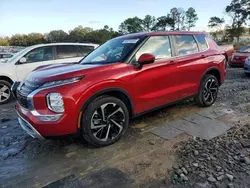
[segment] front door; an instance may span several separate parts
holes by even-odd
[[[48,46],[44,47],[40,47],[32,50],[27,53],[23,56],[26,60],[26,61],[27,62],[23,63],[18,62],[16,65],[16,72],[18,80],[18,81],[22,81],[26,78],[28,74],[38,67],[40,66],[52,64],[54,63],[53,52],[53,47],[51,46]]]
[[[179,74],[176,68],[177,66],[177,62],[172,52],[169,36],[151,36],[139,50],[134,57],[136,62],[140,56],[145,53],[150,53],[154,55],[156,59],[154,63],[145,65],[140,69],[135,68],[132,64],[131,69],[133,74],[132,81],[134,88],[134,95],[136,99],[135,109],[136,113],[139,113],[150,109],[164,104],[175,100],[176,98],[175,92],[178,91],[178,85],[177,85]]]

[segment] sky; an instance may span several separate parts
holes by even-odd
[[[225,17],[224,11],[226,6],[230,4],[231,0],[122,0],[124,1],[118,0],[0,0],[0,36],[10,36],[17,33],[26,34],[33,32],[47,33],[52,30],[61,29],[67,32],[77,26],[81,25],[85,27],[91,27],[95,29],[99,29],[106,25],[107,25],[118,31],[119,24],[127,18],[137,16],[141,18],[148,14],[157,17],[165,15],[174,7],[183,7],[185,10],[191,7],[195,8],[199,18],[194,29],[192,30],[207,30],[207,24],[211,16]]]

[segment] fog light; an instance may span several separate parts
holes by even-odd
[[[36,117],[41,121],[48,122],[54,121],[58,121],[61,117],[61,115],[57,115],[59,116],[56,115],[54,116],[40,116]]]
[[[64,104],[62,95],[59,93],[49,93],[47,96],[47,104],[49,109],[54,112],[60,113],[64,112]]]

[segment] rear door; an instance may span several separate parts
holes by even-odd
[[[197,93],[199,88],[200,80],[207,66],[207,56],[206,52],[208,48],[208,46],[205,39],[203,35],[197,35],[197,38],[196,36],[187,34],[187,35],[181,34],[183,35],[175,35],[173,36],[173,40],[175,48],[177,62],[177,69],[179,73],[178,82],[179,88],[177,94],[176,92],[177,95],[182,97],[183,98]]]
[[[56,46],[55,53],[55,63],[72,63],[79,62],[81,59],[82,58],[78,56],[78,46],[76,45],[56,45],[55,48]]]
[[[47,46],[43,47],[39,47],[32,50],[27,53],[22,57],[25,57],[26,59],[26,63],[22,63],[18,62],[16,64],[16,72],[18,80],[21,81],[31,72],[35,69],[40,66],[52,64],[54,63],[53,51],[53,47],[51,46]]]

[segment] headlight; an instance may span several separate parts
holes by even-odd
[[[64,112],[64,104],[62,95],[59,93],[49,93],[47,96],[47,104],[49,109],[54,112],[60,113]]]
[[[63,85],[72,83],[80,81],[83,77],[76,77],[74,78],[73,78],[62,80],[47,82],[41,86],[41,88],[52,87]]]

